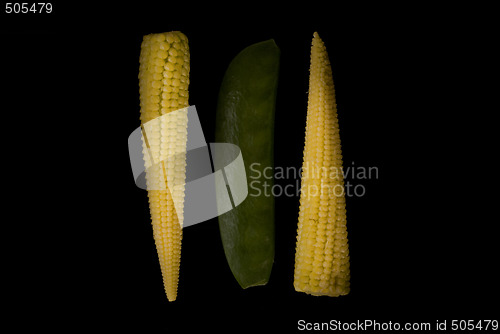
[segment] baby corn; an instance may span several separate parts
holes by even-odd
[[[141,122],[143,129],[147,127],[143,142],[143,150],[146,167],[146,180],[154,238],[160,263],[164,286],[168,300],[172,301],[176,300],[180,265],[183,213],[185,171],[186,165],[185,154],[178,154],[186,151],[187,133],[187,113],[173,113],[171,117],[159,117],[179,109],[188,107],[188,93],[190,62],[188,43],[186,36],[178,32],[145,35],[141,47],[139,77],[141,116]]]
[[[332,71],[325,46],[316,31],[312,40],[307,119],[299,216],[295,259],[294,282],[295,290],[313,295],[339,296],[348,294],[350,289],[349,255],[346,224],[345,201],[343,182],[341,149]]]

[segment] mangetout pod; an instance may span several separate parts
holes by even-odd
[[[273,179],[264,178],[263,169],[273,167],[275,105],[277,90],[280,50],[272,39],[248,46],[232,60],[224,76],[219,94],[216,118],[216,142],[225,142],[238,145],[241,150],[249,185],[249,194],[245,201],[235,208],[219,217],[219,225],[223,246],[228,263],[234,276],[242,288],[267,284],[274,260],[274,199],[269,191],[273,184]],[[267,186],[267,192],[263,191]]]

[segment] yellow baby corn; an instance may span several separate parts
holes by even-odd
[[[344,188],[343,187],[342,159],[334,88],[331,68],[325,45],[315,31],[312,42],[307,117],[303,169],[295,260],[294,287],[298,291],[314,295],[338,296],[348,294],[350,290],[349,254],[347,237]]]
[[[146,128],[143,144],[143,150],[146,167],[146,180],[154,238],[161,268],[166,295],[169,301],[176,300],[180,263],[183,215],[185,170],[186,166],[185,156],[187,137],[187,112],[177,112],[170,115],[174,117],[159,117],[179,109],[188,107],[188,93],[190,62],[189,48],[186,36],[178,31],[145,35],[141,47],[139,77],[141,116],[141,125]]]

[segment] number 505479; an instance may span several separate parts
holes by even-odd
[[[16,14],[22,13],[20,14],[31,13],[51,13],[53,8],[51,3],[6,3],[5,13],[9,14],[13,13]]]
[[[451,325],[451,330],[455,331],[458,330],[464,331],[462,330],[490,330],[490,329],[495,331],[499,329],[499,324],[498,320],[477,320],[479,321],[473,320],[452,320]]]

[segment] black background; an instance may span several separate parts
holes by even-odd
[[[239,332],[243,329],[296,331],[299,318],[311,322],[372,320],[392,322],[498,318],[498,249],[492,229],[493,220],[482,216],[474,201],[480,195],[475,187],[476,178],[467,171],[472,166],[456,164],[455,153],[472,151],[461,136],[467,131],[454,125],[459,113],[446,107],[446,79],[452,59],[447,56],[463,26],[447,11],[428,8],[381,6],[326,7],[308,2],[291,4],[272,10],[268,4],[220,5],[121,3],[105,6],[87,3],[71,4],[55,2],[52,14],[1,14],[3,80],[2,97],[9,107],[3,115],[19,144],[5,148],[20,158],[36,162],[36,176],[32,164],[19,164],[20,178],[35,190],[14,195],[13,205],[22,203],[20,223],[11,237],[21,261],[11,260],[17,271],[10,277],[20,285],[17,311],[51,315],[38,322],[53,328],[69,323],[76,328],[119,330],[130,329],[145,332],[162,329],[170,333],[199,329]],[[143,34],[179,30],[188,36],[191,51],[190,104],[196,105],[207,141],[214,141],[215,112],[218,90],[226,67],[235,55],[249,44],[273,38],[282,52],[276,114],[275,166],[301,166],[307,101],[309,55],[312,33],[317,30],[326,45],[333,69],[345,166],[378,167],[378,180],[351,180],[366,186],[366,196],[346,198],[351,261],[351,294],[340,298],[314,297],[293,291],[293,273],[298,197],[276,197],[276,256],[268,285],[241,290],[225,261],[216,219],[184,229],[178,300],[169,304],[164,293],[151,230],[146,192],[135,187],[128,160],[127,137],[139,124],[138,61]]]

